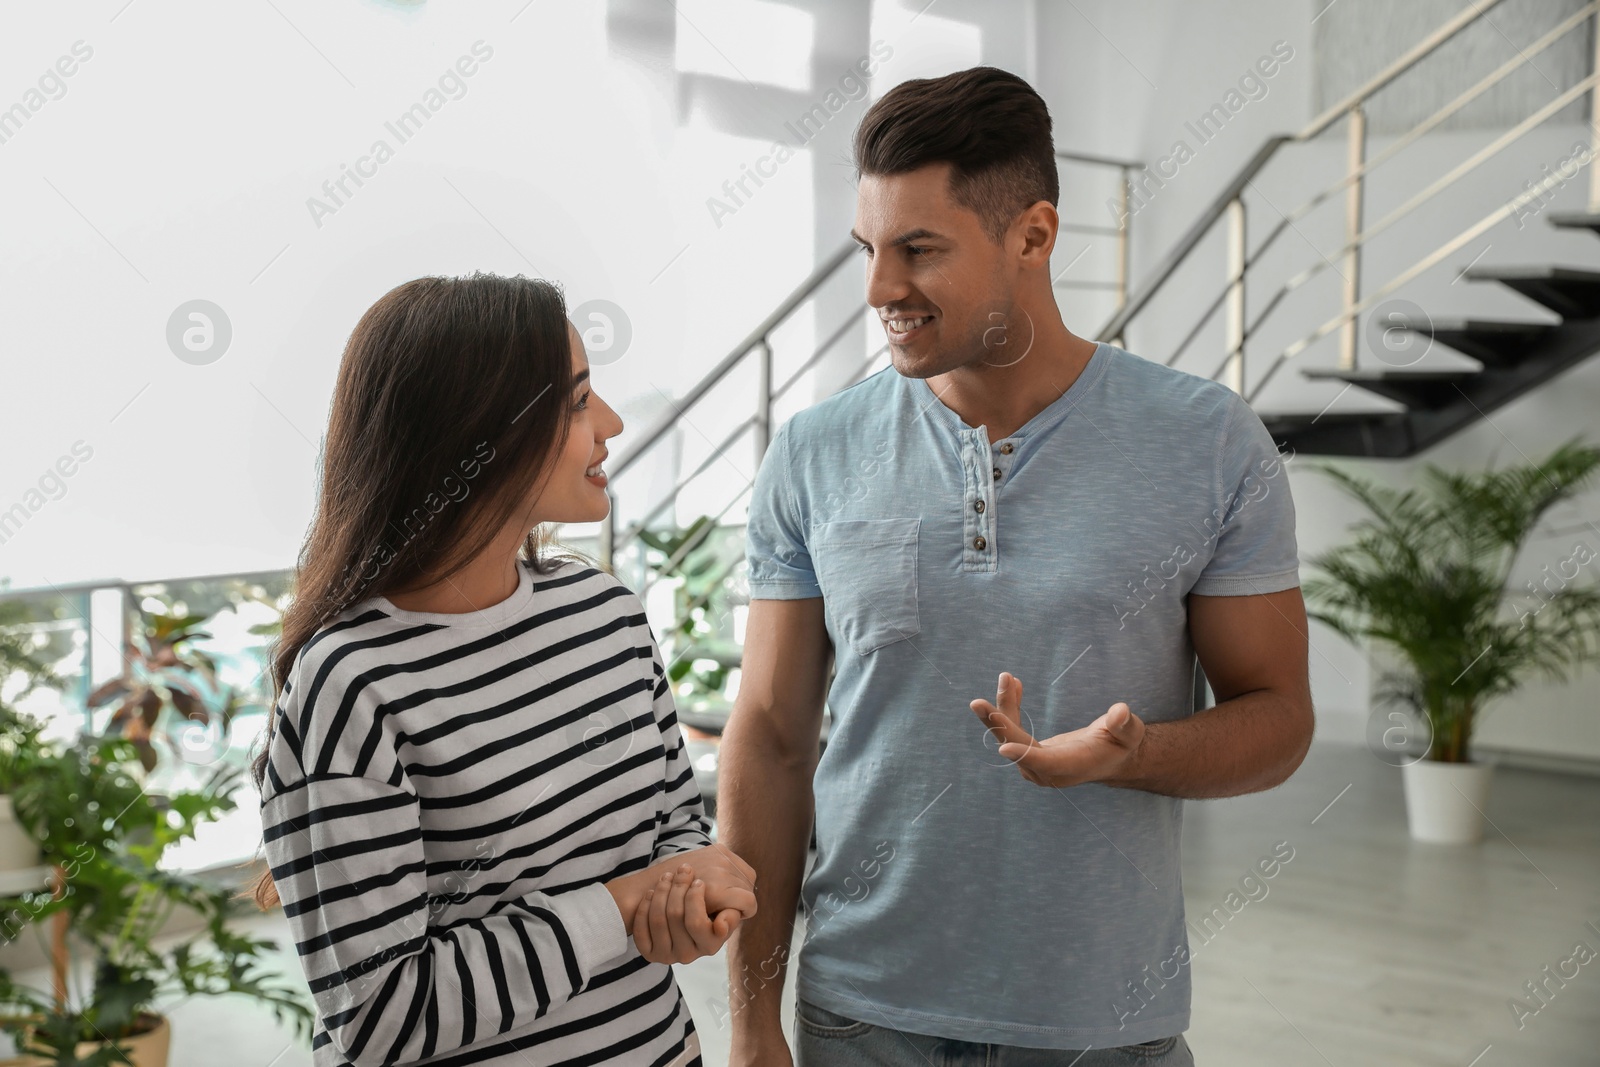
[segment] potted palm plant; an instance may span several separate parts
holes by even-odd
[[[1430,740],[1424,758],[1403,765],[1409,827],[1414,839],[1444,843],[1469,843],[1480,840],[1491,767],[1471,760],[1471,733],[1491,701],[1509,695],[1535,674],[1559,680],[1600,653],[1600,591],[1582,572],[1597,553],[1583,542],[1551,559],[1536,578],[1515,584],[1511,573],[1531,533],[1550,508],[1586,487],[1600,467],[1600,450],[1572,440],[1538,463],[1473,473],[1455,473],[1429,464],[1415,489],[1394,490],[1328,465],[1319,468],[1369,513],[1354,528],[1353,540],[1311,561],[1320,572],[1303,585],[1311,614],[1353,642],[1376,641],[1394,650],[1402,667],[1384,674],[1378,693],[1410,705]]]

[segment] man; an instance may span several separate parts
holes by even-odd
[[[1226,388],[1071,334],[1055,305],[1049,261],[1058,230],[1056,170],[1046,105],[1022,79],[989,67],[898,85],[869,110],[854,140],[860,191],[853,235],[867,257],[867,299],[883,319],[894,366],[795,416],[776,435],[756,483],[747,526],[751,604],[740,693],[721,749],[721,840],[759,871],[759,912],[730,942],[734,1064],[789,1065],[778,1008],[814,808],[817,857],[802,893],[808,927],[797,978],[800,1064],[1122,1064],[1186,1064],[1190,992],[1179,861],[1182,798],[1231,796],[1278,785],[1300,764],[1312,733],[1306,638],[1287,474],[1268,434],[1244,401]],[[1195,713],[1191,685],[1197,656],[1219,703]],[[817,743],[825,697],[834,722],[820,763]]]

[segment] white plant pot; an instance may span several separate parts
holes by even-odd
[[[36,867],[42,862],[39,844],[16,819],[11,797],[7,795],[0,795],[0,872],[9,872]]]
[[[1482,839],[1487,798],[1493,769],[1491,764],[1449,763],[1425,759],[1403,766],[1403,778],[1410,835],[1417,841],[1442,844],[1474,844]]]

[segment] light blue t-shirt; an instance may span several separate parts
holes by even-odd
[[[1259,595],[1299,585],[1293,510],[1283,460],[1256,414],[1230,389],[1100,343],[1073,386],[1009,438],[992,442],[938,400],[927,382],[888,369],[794,416],[776,435],[755,484],[747,534],[750,596],[759,599],[822,598],[837,665],[828,698],[834,726],[814,780],[818,858],[801,894],[810,929],[798,959],[798,994],[822,1007],[876,1025],[976,1042],[1065,1049],[1131,1044],[1179,1033],[1189,1026],[1190,984],[1179,862],[1182,801],[1152,793],[1097,785],[1043,789],[1020,776],[967,704],[977,696],[992,700],[1001,670],[1022,678],[1024,723],[1038,739],[1086,725],[1122,700],[1148,723],[1192,715],[1193,651],[1187,632],[1186,595]]]

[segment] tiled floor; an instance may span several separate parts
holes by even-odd
[[[1360,749],[1319,747],[1288,785],[1265,795],[1189,804],[1185,832],[1185,893],[1191,918],[1218,906],[1255,861],[1287,841],[1295,856],[1270,883],[1267,895],[1244,906],[1194,957],[1194,1023],[1187,1036],[1200,1064],[1210,1067],[1281,1067],[1286,1064],[1376,1065],[1593,1067],[1600,1062],[1600,958],[1587,965],[1519,1028],[1508,1003],[1546,966],[1568,958],[1580,940],[1600,952],[1600,939],[1583,924],[1600,921],[1600,779],[1499,770],[1487,812],[1498,829],[1478,848],[1454,849],[1411,843],[1405,831],[1399,774]],[[310,1055],[276,1028],[268,1014],[247,1003],[192,1001],[175,1007],[173,1067],[303,1067]],[[708,1066],[726,1063],[728,1032],[716,1022],[725,993],[725,961],[714,957],[681,969],[681,983],[702,1033]],[[259,919],[260,930],[283,933],[281,917]]]

